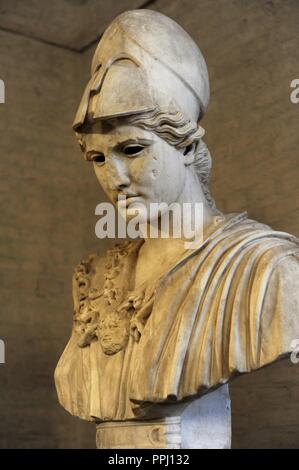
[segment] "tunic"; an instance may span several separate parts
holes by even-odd
[[[87,420],[109,421],[114,420],[140,419],[150,404],[175,402],[204,394],[229,381],[234,376],[256,370],[289,355],[292,351],[292,341],[299,338],[299,239],[289,234],[273,230],[268,226],[247,218],[247,213],[227,215],[224,222],[205,238],[200,244],[173,262],[173,266],[153,283],[147,283],[132,291],[132,282],[139,249],[143,241],[128,241],[107,252],[106,259],[98,255],[91,255],[77,267],[73,278],[74,324],[72,335],[60,359],[55,372],[55,382],[60,403],[72,414]]]

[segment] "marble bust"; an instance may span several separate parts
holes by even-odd
[[[97,423],[97,446],[110,448],[129,447],[230,447],[230,415],[227,383],[236,375],[251,372],[290,355],[292,341],[299,337],[299,240],[295,237],[248,218],[247,214],[222,214],[217,208],[208,187],[212,156],[203,140],[204,130],[199,124],[207,109],[209,98],[209,81],[207,68],[201,52],[186,32],[171,19],[150,10],[135,10],[120,14],[104,33],[93,57],[91,75],[75,118],[73,127],[86,160],[92,162],[98,182],[115,207],[119,194],[125,198],[124,210],[129,219],[141,205],[146,208],[153,202],[203,204],[203,238],[197,246],[186,250],[183,238],[148,238],[124,241],[103,255],[90,254],[76,267],[73,277],[74,317],[72,335],[55,370],[55,381],[60,404],[73,415]],[[154,222],[146,210],[142,215],[147,226]],[[190,437],[190,430],[200,437]]]

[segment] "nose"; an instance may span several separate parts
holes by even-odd
[[[107,163],[108,169],[109,179],[109,183],[110,189],[120,191],[124,189],[130,185],[130,180],[126,163],[122,158],[114,155],[110,155],[110,157]]]

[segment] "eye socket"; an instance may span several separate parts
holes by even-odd
[[[81,140],[78,140],[79,145],[82,152],[84,153],[86,149],[86,146],[84,142],[80,139]]]
[[[186,146],[184,153],[184,155],[186,155],[192,150],[193,146],[191,143],[190,145]]]
[[[102,154],[96,154],[98,155],[94,155],[92,158],[92,161],[96,163],[104,163],[105,161],[105,156]]]
[[[139,144],[130,144],[132,145],[128,145],[125,147],[123,149],[124,154],[130,156],[135,156],[139,154],[144,150],[144,146]]]

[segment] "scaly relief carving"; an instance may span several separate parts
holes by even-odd
[[[149,287],[145,293],[145,288],[132,292],[127,290],[119,275],[124,266],[129,251],[125,249],[130,246],[130,242],[126,242],[107,252],[105,267],[105,281],[102,288],[92,286],[92,278],[94,274],[92,264],[95,256],[90,256],[88,260],[80,263],[75,272],[75,295],[78,299],[78,310],[74,317],[75,331],[81,336],[77,344],[83,348],[89,345],[95,340],[99,340],[104,354],[112,355],[126,348],[130,333],[136,342],[138,342],[151,311],[154,299],[155,285]]]

